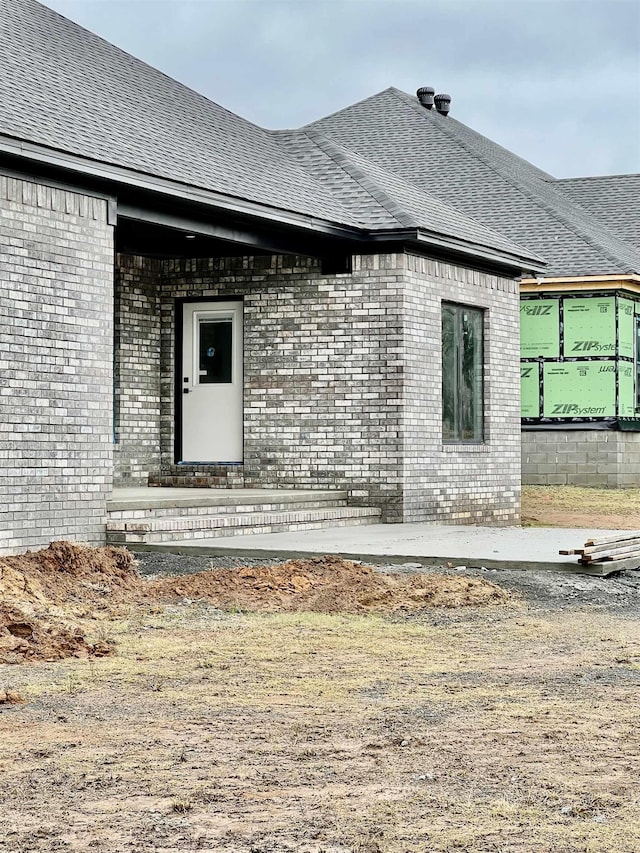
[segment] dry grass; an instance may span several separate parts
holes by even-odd
[[[524,524],[543,526],[608,528],[613,529],[640,529],[640,489],[601,489],[570,486],[524,486],[522,490],[522,518]]]
[[[426,851],[636,853],[640,848],[640,731],[637,720],[640,654],[638,619],[601,612],[561,611],[548,620],[521,607],[445,612],[409,620],[318,614],[222,614],[208,606],[168,607],[156,615],[133,610],[118,622],[87,622],[89,640],[106,633],[117,642],[116,655],[94,662],[80,660],[0,668],[0,689],[19,692],[26,703],[0,707],[0,848],[10,853],[59,850],[141,853],[159,851],[419,853]]]

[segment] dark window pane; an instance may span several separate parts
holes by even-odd
[[[483,408],[482,381],[482,314],[477,311],[473,311],[462,309],[461,314],[462,346],[461,367],[462,380],[459,393],[460,405],[460,439],[470,441],[479,441],[482,437],[482,412]]]
[[[223,383],[231,383],[232,379],[232,320],[217,320],[201,319],[199,323],[199,376],[198,380],[200,384]]]
[[[452,442],[456,437],[455,421],[457,388],[455,312],[451,306],[443,306],[442,315],[442,410],[443,438]]]
[[[442,304],[442,420],[444,441],[458,441],[481,442],[483,438],[483,311],[451,304]]]

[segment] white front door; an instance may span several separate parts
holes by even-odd
[[[181,461],[197,463],[218,463],[239,462],[243,461],[243,375],[242,302],[201,302],[183,304],[183,336],[180,398],[182,402],[182,444]]]

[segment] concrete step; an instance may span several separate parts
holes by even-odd
[[[141,510],[157,511],[167,509],[174,511],[179,508],[206,507],[215,508],[215,513],[229,511],[233,508],[260,507],[279,504],[284,505],[296,505],[309,502],[347,502],[348,491],[321,489],[270,489],[246,488],[219,490],[206,488],[139,488],[117,488],[106,505],[109,513],[125,512]]]
[[[342,492],[329,492],[326,497],[316,498],[298,496],[294,499],[286,495],[281,499],[274,496],[267,500],[257,500],[253,498],[223,500],[217,493],[214,497],[191,501],[186,499],[162,501],[151,506],[139,504],[110,503],[108,513],[110,521],[141,521],[179,516],[186,517],[221,515],[234,515],[240,513],[275,512],[335,508],[347,506],[347,494]]]
[[[299,508],[276,511],[265,511],[233,512],[199,515],[178,514],[134,520],[121,519],[107,521],[107,541],[111,544],[167,543],[193,539],[214,538],[233,535],[294,531],[327,527],[343,527],[378,523],[380,519],[380,509],[363,507],[330,506],[321,508]]]

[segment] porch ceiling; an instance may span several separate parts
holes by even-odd
[[[188,230],[184,230],[156,224],[119,217],[115,236],[117,252],[160,259],[179,258],[213,257],[236,256],[240,254],[270,254],[268,250],[247,244],[241,244]]]
[[[181,258],[281,254],[298,254],[319,257],[335,255],[337,246],[345,247],[347,241],[331,236],[314,234],[275,222],[261,221],[248,216],[232,215],[223,211],[184,202],[170,204],[156,196],[125,193],[117,201],[116,248],[118,252],[158,258]]]

